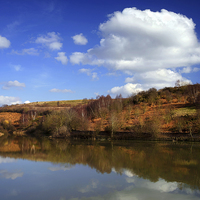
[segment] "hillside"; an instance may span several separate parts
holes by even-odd
[[[21,105],[4,106],[0,108],[0,117],[1,121],[0,132],[13,134],[25,134],[44,135],[54,137],[58,137],[91,138],[96,139],[101,138],[124,139],[147,138],[152,139],[167,138],[165,139],[188,138],[199,138],[200,128],[200,120],[199,101],[200,93],[199,84],[194,85],[173,87],[174,88],[165,88],[158,91],[154,88],[139,93],[128,98],[123,98],[119,94],[114,100],[109,96],[100,96],[96,99],[85,100],[63,101],[39,102]]]

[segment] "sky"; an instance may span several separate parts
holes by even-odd
[[[178,79],[183,84],[187,83],[192,84],[199,83],[200,69],[200,41],[199,0],[175,0],[171,1],[162,0],[40,0],[0,0],[0,105],[44,101],[70,100],[95,98],[99,95],[106,95],[110,94],[113,98],[120,93],[124,98],[143,90],[147,90],[152,87],[159,89],[166,87],[174,87]]]

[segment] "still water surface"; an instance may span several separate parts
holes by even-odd
[[[139,142],[139,141],[99,143],[58,140],[39,139],[31,138],[4,138],[0,137],[0,192],[2,200],[8,200],[12,199],[19,200],[27,199],[32,200],[40,199],[57,200],[83,200],[87,199],[94,200],[161,200],[169,199],[180,200],[193,200],[200,199],[200,143],[194,143]]]

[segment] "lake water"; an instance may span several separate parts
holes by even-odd
[[[170,199],[177,200],[193,200],[200,199],[200,143],[175,143],[127,141],[104,142],[80,141],[55,140],[28,138],[12,138],[0,137],[0,200],[11,200],[9,199],[22,200],[26,199],[33,200],[47,200],[84,200],[88,199],[93,200],[166,200]]]

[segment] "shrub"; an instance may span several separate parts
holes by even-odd
[[[132,106],[129,104],[126,108],[125,116],[124,117],[125,121],[129,120],[131,116]]]
[[[42,125],[43,129],[48,133],[54,134],[52,135],[59,134],[59,128],[65,125],[66,125],[66,120],[67,122],[66,115],[64,115],[64,112],[54,112],[51,114],[47,115]]]
[[[143,102],[142,106],[143,113],[144,115],[147,110],[147,105],[148,104],[144,103]]]
[[[137,125],[137,126],[134,128],[139,130],[139,133],[147,133],[154,137],[157,137],[158,135],[161,131],[161,126],[162,122],[160,113],[157,111],[153,111],[155,112],[151,115],[151,119],[150,117],[146,117],[146,118],[142,120],[142,118],[139,118]]]
[[[108,108],[104,107],[99,111],[99,113],[101,118],[104,119],[105,119],[109,112]]]
[[[145,125],[147,129],[147,132],[151,134],[153,137],[157,137],[160,132],[161,124],[160,119],[158,118],[154,118],[154,119],[147,121]]]
[[[147,100],[150,105],[154,104],[156,102],[158,95],[158,93],[156,89],[154,88],[150,88],[147,92]]]
[[[166,109],[164,115],[165,122],[168,124],[172,119],[173,118],[173,114],[174,114],[172,110],[173,109]]]
[[[151,119],[147,119],[144,123],[144,129],[145,129],[147,133],[151,134],[153,137],[157,137],[158,135],[161,131],[161,123],[160,116],[156,114],[154,114]]]
[[[177,117],[175,120],[175,130],[179,132],[180,133],[182,133],[185,126],[185,121],[183,117]]]
[[[136,106],[134,110],[134,115],[136,119],[140,116],[142,112],[141,111],[140,107],[138,106]]]
[[[96,136],[101,132],[102,124],[102,120],[100,120],[96,122],[94,129],[94,135]]]
[[[198,133],[200,133],[200,109],[197,109],[197,113],[196,118],[195,128]]]
[[[8,131],[6,129],[5,130],[1,124],[0,127],[0,133],[8,134]]]
[[[146,133],[145,127],[141,124],[139,122],[135,124],[136,125],[131,126],[131,131],[132,131],[138,134]]]
[[[77,130],[81,124],[80,121],[80,117],[79,117],[77,112],[73,109],[70,109],[65,111],[66,120],[66,124],[69,130],[70,131]]]
[[[171,103],[172,101],[172,95],[170,91],[168,90],[166,90],[165,93],[165,97],[168,103]]]
[[[11,121],[7,120],[6,121],[3,117],[0,122],[0,126],[4,129],[3,130],[9,131],[7,132],[13,133],[13,130],[14,132],[16,128],[12,125]]]
[[[77,118],[77,129],[79,129],[81,131],[87,131],[89,127],[89,122],[87,118],[85,117],[81,117]]]
[[[67,110],[59,111],[55,111],[45,117],[44,121],[42,124],[43,130],[50,134],[57,135],[63,135],[64,133],[65,130],[67,135],[67,133],[78,129],[85,130],[89,127],[88,126],[87,118],[80,117],[74,109],[65,109]]]
[[[121,126],[121,121],[119,115],[116,113],[111,113],[111,115],[110,115],[108,123],[109,123],[107,127],[105,127],[105,131],[106,131],[110,132],[111,136],[112,139],[114,135],[114,134]]]
[[[198,98],[200,91],[200,84],[195,84],[193,85],[189,85],[187,86],[187,90],[189,97],[188,99],[190,102],[191,103],[197,104],[198,102]]]
[[[63,136],[70,136],[70,134],[68,128],[69,127],[62,125],[64,126],[59,127],[55,130],[54,131],[52,134],[54,136],[58,136],[56,135]]]
[[[88,101],[88,103],[82,106],[78,106],[74,109],[78,112],[79,115],[84,114],[84,116],[88,118],[89,119],[94,119],[100,117],[105,114],[105,111],[109,110],[111,106],[112,102],[110,95],[107,95],[106,97],[102,95],[103,96],[98,96],[96,100],[91,99],[91,100]]]
[[[147,134],[145,133],[149,134],[154,137],[157,137],[161,130],[161,123],[160,116],[157,114],[155,114],[151,117],[153,118],[147,118],[143,121],[142,119],[139,119],[136,124],[131,127],[131,130],[136,133],[141,134]]]

